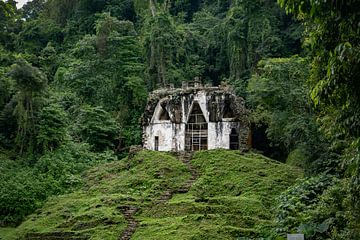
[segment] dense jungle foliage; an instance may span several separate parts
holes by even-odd
[[[310,239],[360,239],[360,81],[360,5],[358,0],[122,0],[31,0],[18,10],[15,0],[1,0],[0,8],[0,226],[16,226],[37,209],[51,196],[74,191],[82,185],[81,174],[90,167],[122,158],[131,145],[141,144],[140,120],[149,91],[172,84],[179,87],[183,81],[189,81],[198,76],[204,83],[218,85],[224,82],[232,86],[237,94],[244,97],[251,112],[253,149],[282,162],[304,169],[305,178],[299,181],[278,196],[275,211],[277,226],[270,231],[273,239],[291,232],[302,232]]]

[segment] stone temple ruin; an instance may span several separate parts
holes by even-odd
[[[237,97],[228,86],[211,87],[209,86],[202,86],[198,80],[190,83],[183,83],[182,88],[177,88],[169,87],[165,89],[160,89],[151,93],[142,119],[143,133],[143,146],[147,149],[161,151],[193,151],[220,148],[246,150],[248,145],[249,129],[249,125],[248,116],[244,101],[241,97]]]

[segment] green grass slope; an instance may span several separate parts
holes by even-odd
[[[256,154],[241,154],[237,151],[219,150],[196,152],[191,162],[200,174],[188,192],[174,194],[169,201],[161,202],[157,201],[165,191],[180,189],[191,176],[187,166],[171,154],[151,151],[142,151],[136,154],[133,158],[102,165],[86,172],[83,177],[86,183],[82,190],[50,199],[45,205],[14,230],[4,229],[0,233],[4,233],[3,239],[45,239],[48,233],[56,234],[64,240],[70,232],[72,238],[85,239],[118,239],[126,228],[127,222],[120,210],[122,206],[135,206],[139,209],[134,216],[140,224],[131,239],[220,239],[253,238],[266,236],[269,229],[273,229],[273,209],[276,196],[292,184],[302,173],[300,169],[280,163]]]

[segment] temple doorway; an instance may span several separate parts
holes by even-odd
[[[207,150],[208,148],[208,125],[205,118],[203,113],[198,103],[194,101],[193,106],[186,125],[185,138],[185,149],[186,151],[190,151]]]
[[[230,142],[229,140],[230,146],[228,147],[232,150],[238,150],[239,148],[239,136],[235,128],[232,128],[230,135],[230,140],[229,138]]]

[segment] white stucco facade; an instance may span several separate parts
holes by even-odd
[[[238,141],[238,148],[241,148],[247,140],[248,134],[248,128],[247,121],[243,120],[245,116],[239,116],[246,113],[242,99],[237,97],[231,92],[215,87],[209,87],[207,88],[200,88],[174,89],[167,92],[154,92],[151,100],[148,104],[148,117],[144,120],[143,127],[143,147],[150,150],[167,151],[180,151],[189,150],[189,146],[185,142],[197,142],[201,141],[203,145],[200,149],[214,149],[218,148],[231,149],[231,139],[230,135],[235,136],[235,141]],[[207,128],[200,131],[194,130],[189,130],[188,124],[195,105],[197,109],[196,115],[204,121],[200,125]],[[225,118],[225,111],[231,111],[230,106],[234,108],[234,116]],[[197,132],[201,132],[202,136],[197,137]],[[234,146],[233,139],[232,141],[233,147],[236,146],[236,142]],[[201,114],[199,108],[201,109]]]

